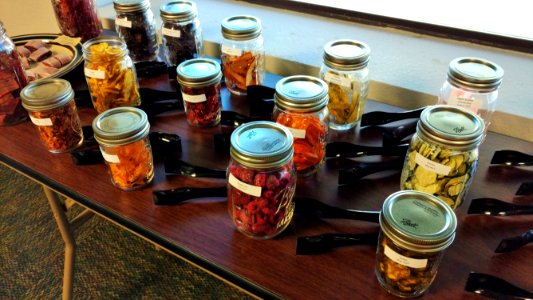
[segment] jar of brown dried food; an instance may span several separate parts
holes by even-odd
[[[62,79],[43,79],[39,81],[31,83],[24,88],[21,93],[22,104],[29,114],[31,120],[37,128],[44,146],[52,153],[61,153],[70,151],[82,144],[83,140],[83,135],[80,121],[74,99],[74,92],[69,82]]]

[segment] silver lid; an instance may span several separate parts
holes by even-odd
[[[95,139],[99,144],[107,146],[116,146],[128,144],[145,138],[149,133],[149,129],[150,127],[146,113],[138,108],[130,107],[117,107],[100,113],[93,121],[92,126]]]
[[[150,8],[150,0],[113,0],[113,5],[116,12],[121,12],[125,13],[132,12],[137,12],[144,11]]]
[[[233,131],[231,138],[231,145],[230,156],[238,163],[247,167],[262,169],[272,168],[281,166],[289,162],[293,157],[293,137],[289,130],[282,126],[276,123],[268,121],[257,121],[243,124]]]
[[[467,150],[472,149],[477,147],[483,138],[484,122],[480,117],[465,109],[459,107],[448,105],[435,105],[424,108],[417,126],[417,133],[430,140],[448,147]]]
[[[52,79],[49,78],[28,84],[27,86],[23,88],[20,94],[23,107],[31,111],[45,111],[63,106],[69,102],[74,98],[74,92],[69,82],[63,79]]]
[[[324,47],[323,62],[330,68],[341,70],[356,70],[364,68],[368,65],[370,56],[370,48],[364,43],[354,40],[342,39],[344,40],[337,40],[327,43]]]
[[[258,37],[261,33],[262,29],[261,22],[258,18],[252,16],[240,15],[226,18],[222,21],[221,26],[221,30],[223,37],[228,39],[235,40],[247,40],[252,39]]]
[[[197,11],[196,4],[192,1],[183,0],[181,1],[171,1],[164,4],[160,6],[160,15],[163,21],[179,21],[183,22],[193,20],[197,15]]]
[[[488,92],[496,90],[501,83],[504,72],[502,68],[496,64],[485,59],[472,57],[460,57],[451,61],[449,65],[448,79],[453,84],[460,87],[464,87],[484,92]]]
[[[301,75],[296,75],[281,79],[276,85],[275,90],[275,103],[279,108],[290,111],[299,112],[314,112],[323,109],[327,104],[329,99],[328,94],[328,86],[324,81],[316,77]]]
[[[435,196],[422,192],[411,190],[407,190],[394,193],[387,198],[383,204],[383,208],[380,215],[380,225],[382,230],[393,242],[406,249],[414,251],[425,252],[434,252],[443,250],[449,246],[453,242],[457,225],[457,219],[453,210],[446,202]]]
[[[180,85],[191,87],[202,87],[211,85],[219,82],[222,76],[220,64],[215,61],[211,59],[203,58],[197,58],[193,59],[187,60],[179,64],[177,68],[177,79]]]

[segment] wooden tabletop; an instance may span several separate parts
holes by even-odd
[[[374,274],[375,245],[342,247],[321,255],[299,256],[295,254],[296,237],[326,233],[358,233],[376,231],[379,225],[360,221],[307,219],[296,216],[289,227],[282,235],[270,240],[257,240],[246,237],[236,230],[228,214],[226,198],[207,198],[172,206],[155,206],[152,199],[152,191],[180,187],[205,187],[224,186],[226,181],[219,179],[191,178],[165,175],[162,163],[157,163],[154,182],[146,188],[137,191],[123,192],[113,186],[104,164],[77,167],[69,154],[51,154],[42,146],[35,128],[29,121],[15,126],[0,128],[0,161],[20,172],[71,198],[101,215],[156,243],[194,264],[260,297],[276,297],[294,299],[391,299],[395,298],[381,288]],[[483,197],[498,198],[509,202],[533,204],[533,197],[514,197],[520,183],[533,180],[533,167],[514,167],[489,164],[495,150],[510,149],[532,154],[532,143],[489,132],[486,140],[481,146],[477,172],[464,204],[456,210],[459,223],[455,242],[445,253],[436,279],[426,294],[426,298],[459,299],[481,298],[463,290],[469,272],[473,271],[497,275],[520,287],[533,289],[533,244],[506,254],[495,254],[494,250],[501,239],[521,234],[533,228],[533,216],[494,217],[466,214],[471,199]],[[314,177],[299,178],[297,185],[297,196],[310,196],[335,206],[364,210],[379,210],[385,198],[399,189],[400,171],[390,171],[370,176],[353,184],[339,187],[337,183],[338,166],[333,162],[327,162]],[[151,122],[152,130],[178,134],[182,139],[182,153],[176,155],[186,162],[210,168],[225,169],[230,156],[214,152],[213,134],[231,130],[220,126],[207,129],[188,127],[183,111],[172,111],[156,117]],[[328,141],[347,140],[368,145],[380,146],[381,128],[361,128],[348,134],[331,133]],[[232,98],[223,90],[223,109],[246,113],[246,98]],[[165,75],[151,80],[141,80],[141,86],[173,91],[175,83],[169,83]],[[78,108],[83,125],[89,125],[96,114],[92,108]],[[365,111],[383,110],[396,112],[400,109],[369,100]],[[354,159],[358,161],[380,160],[380,157]],[[84,84],[79,82],[74,85],[80,88]]]

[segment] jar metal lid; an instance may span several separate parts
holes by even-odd
[[[414,251],[427,252],[433,252],[440,251],[446,248],[453,242],[457,225],[457,218],[452,208],[441,199],[435,196],[422,192],[411,190],[407,190],[394,193],[388,197],[383,204],[383,208],[380,215],[380,225],[382,230],[393,242],[406,249]]]
[[[63,106],[69,102],[74,98],[74,92],[69,81],[62,79],[52,79],[49,78],[28,84],[27,86],[23,88],[20,94],[23,107],[31,111],[45,111]]]
[[[184,1],[171,1],[164,4],[160,6],[160,15],[163,21],[181,21],[183,22],[193,20],[197,15],[197,11],[196,4],[192,1],[182,0]]]
[[[314,112],[323,109],[327,104],[329,99],[328,92],[328,86],[324,81],[316,77],[301,75],[296,75],[283,78],[276,84],[275,91],[275,102],[278,107],[285,110],[297,112]]]
[[[233,159],[240,164],[252,168],[264,169],[282,166],[293,159],[293,137],[289,130],[283,126],[273,122],[267,121],[257,121],[244,124],[235,129],[231,136],[231,147],[230,154]]]
[[[226,18],[222,21],[221,26],[221,30],[223,37],[228,39],[235,40],[249,40],[257,37],[261,34],[262,28],[260,19],[253,16],[240,15]]]
[[[100,36],[91,39],[82,44],[82,49],[85,60],[90,55],[91,51],[91,47],[98,44],[105,43],[109,46],[109,49],[106,49],[106,54],[110,56],[116,56],[114,57],[120,56],[120,57],[128,55],[129,51],[128,51],[126,43],[120,38],[116,36]]]
[[[135,12],[144,11],[150,8],[150,0],[113,0],[113,5],[116,12],[124,12],[122,13]]]
[[[482,140],[483,136],[484,124],[483,120],[478,116],[467,110],[459,107],[448,105],[435,105],[428,107],[422,111],[417,127],[417,133],[437,143],[453,148],[463,149],[466,150],[476,148]]]
[[[485,59],[472,57],[462,57],[454,59],[450,62],[449,67],[448,78],[451,83],[460,87],[464,87],[484,92],[488,92],[496,90],[501,83],[504,72],[502,68],[496,64]]]
[[[150,124],[149,124],[147,116],[145,112],[135,107],[118,107],[116,108],[110,109],[101,113],[93,120],[92,125],[95,139],[99,144],[107,146],[118,146],[128,144],[145,138],[149,133]]]
[[[370,57],[370,47],[362,42],[354,40],[342,39],[344,40],[337,40],[327,43],[324,47],[323,61],[328,67],[341,70],[356,70],[364,68],[368,65]]]
[[[211,85],[219,82],[222,76],[220,64],[215,61],[211,59],[203,58],[197,58],[193,59],[187,60],[179,64],[177,68],[177,79],[180,85],[191,87],[203,87]]]

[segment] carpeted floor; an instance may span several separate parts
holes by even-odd
[[[95,216],[76,231],[77,250],[74,289],[74,299],[250,299],[251,297],[187,263],[163,251],[156,250],[154,246],[102,218]],[[40,185],[0,164],[0,299],[60,299],[61,295],[64,252],[64,245]]]

